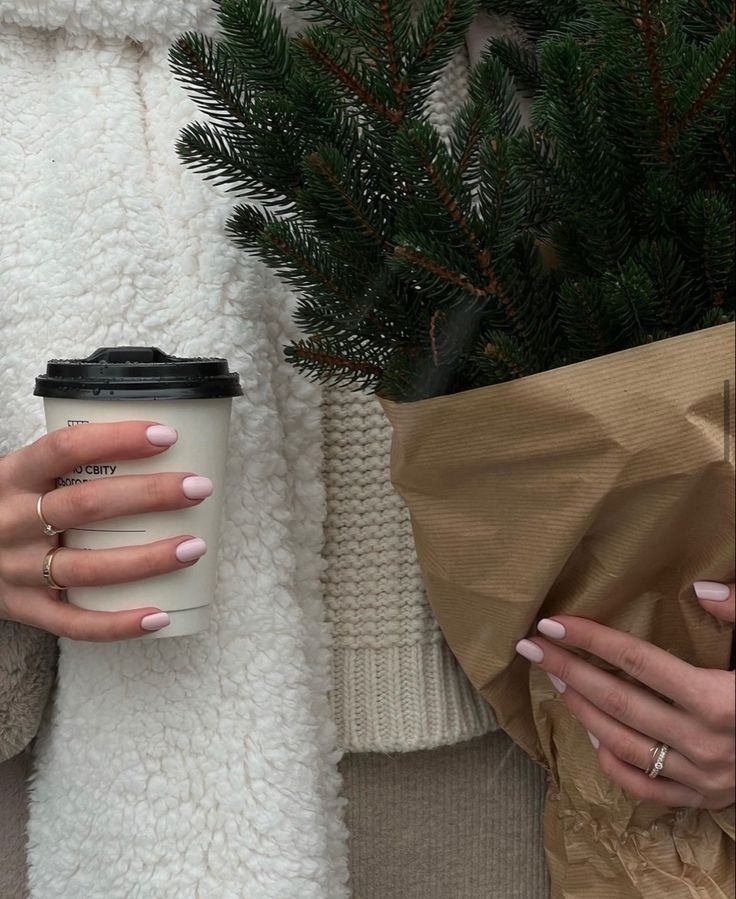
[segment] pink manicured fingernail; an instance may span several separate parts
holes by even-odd
[[[545,635],[555,639],[565,638],[566,634],[566,630],[562,624],[551,619],[545,618],[539,621],[536,626],[538,631]]]
[[[544,656],[542,649],[528,639],[523,639],[518,641],[515,648],[518,653],[533,662],[540,662],[543,660]]]
[[[174,428],[167,426],[156,425],[147,428],[146,433],[149,442],[158,446],[168,446],[174,444],[178,439],[178,432]]]
[[[545,672],[555,688],[559,693],[564,693],[566,689],[566,683],[554,675],[548,672]]]
[[[142,618],[140,622],[141,627],[149,631],[155,631],[163,628],[170,624],[170,616],[165,612],[153,613]]]
[[[587,731],[590,740],[592,744],[596,750],[600,747],[600,742],[597,737],[596,737],[589,731]]]
[[[182,489],[186,497],[192,499],[200,499],[209,496],[213,491],[213,483],[208,477],[191,476],[184,479],[182,483]]]
[[[198,558],[205,554],[207,550],[206,542],[200,538],[195,538],[185,541],[177,546],[175,552],[177,559],[182,562],[190,561]]]
[[[723,601],[729,598],[730,590],[727,585],[716,582],[705,581],[693,582],[694,590],[698,598],[713,601]]]

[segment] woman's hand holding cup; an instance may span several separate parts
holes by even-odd
[[[153,421],[123,421],[108,423],[89,423],[53,430],[32,443],[0,459],[0,617],[21,622],[71,639],[104,642],[140,637],[167,625],[169,616],[154,606],[124,611],[88,611],[59,600],[59,592],[46,585],[41,566],[48,550],[59,545],[59,538],[46,536],[35,504],[42,493],[42,516],[54,529],[81,528],[92,522],[132,514],[197,507],[213,490],[212,482],[191,472],[165,472],[100,478],[56,489],[56,479],[82,465],[151,457],[162,453],[179,438],[176,431]],[[208,550],[202,539],[186,534],[149,543],[98,550],[63,548],[53,556],[53,581],[64,586],[100,586],[139,580],[190,567]]]

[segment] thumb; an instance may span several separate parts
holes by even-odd
[[[726,584],[709,581],[694,582],[693,587],[702,607],[716,618],[733,624],[736,617],[736,604],[734,583]]]

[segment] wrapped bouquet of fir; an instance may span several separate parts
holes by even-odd
[[[171,66],[208,118],[183,128],[177,148],[181,160],[249,202],[235,206],[226,231],[239,246],[259,256],[300,293],[295,317],[305,337],[285,347],[286,358],[311,378],[376,394],[392,426],[391,479],[408,506],[428,600],[452,651],[507,733],[551,775],[545,814],[545,846],[554,896],[570,899],[704,895],[726,899],[732,889],[734,855],[733,808],[675,808],[631,795],[604,774],[584,729],[557,698],[546,674],[514,651],[539,618],[574,614],[636,636],[699,668],[728,669],[733,632],[694,601],[693,581],[734,579],[734,82],[734,24],[729,2],[618,0],[483,0],[486,10],[512,17],[526,32],[525,39],[495,38],[468,71],[466,93],[446,134],[426,114],[434,84],[462,47],[478,10],[477,0],[301,0],[302,30],[290,34],[272,6],[259,0],[220,0],[218,39],[188,32],[170,49]],[[614,665],[578,650],[589,663],[612,672]],[[530,122],[522,124],[519,95],[530,102]]]

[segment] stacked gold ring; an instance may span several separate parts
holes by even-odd
[[[656,778],[661,772],[664,766],[665,759],[670,747],[665,743],[658,743],[650,748],[650,761],[645,773],[651,778]]]
[[[46,584],[49,588],[57,590],[65,590],[66,588],[58,584],[54,579],[51,572],[51,566],[54,554],[63,547],[57,546],[48,551],[43,560],[42,567],[43,577]],[[45,536],[54,536],[64,531],[66,529],[56,529],[45,520],[42,511],[42,501],[45,494],[41,493],[37,499],[36,508],[37,514],[43,526]]]
[[[43,577],[48,587],[57,590],[64,590],[67,589],[54,581],[51,571],[51,566],[54,554],[64,547],[58,546],[48,551],[43,560]]]

